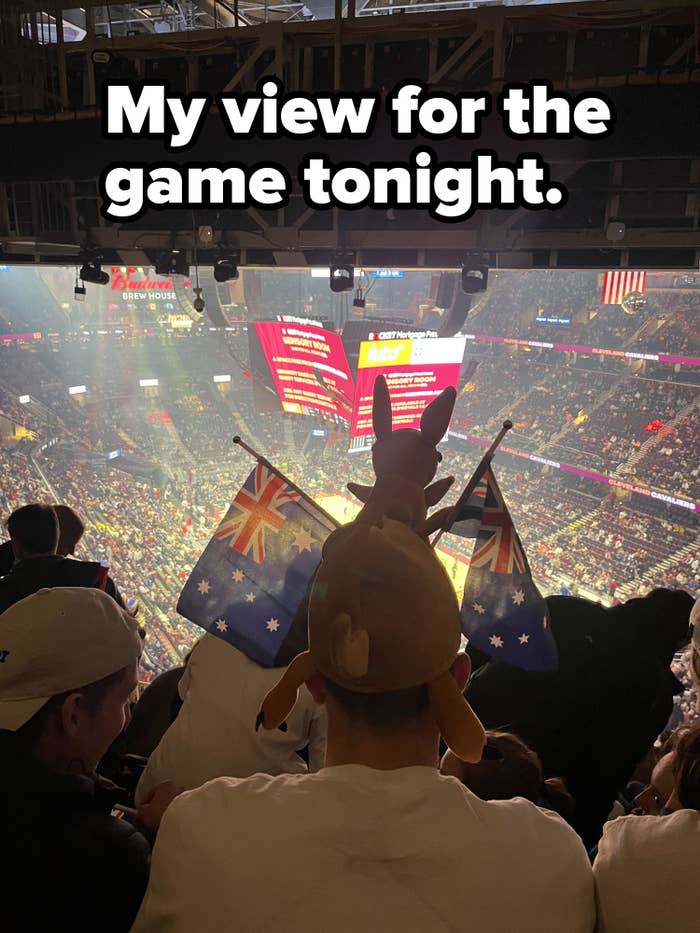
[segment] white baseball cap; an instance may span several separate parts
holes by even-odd
[[[45,588],[13,605],[0,616],[0,729],[15,731],[27,722],[52,696],[87,686],[118,671],[139,659],[143,647],[134,619],[103,591],[84,587]]]

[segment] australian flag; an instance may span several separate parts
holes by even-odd
[[[525,553],[494,475],[489,467],[465,508],[463,516],[458,515],[452,532],[460,534],[460,517],[467,537],[473,526],[475,506],[480,508],[480,520],[473,552],[466,579],[461,611],[462,629],[469,642],[495,659],[527,670],[540,671],[554,671],[558,665],[556,645],[549,624],[547,605],[533,581]]]
[[[232,644],[261,665],[271,667],[287,664],[295,652],[286,650],[297,611],[304,600],[312,577],[319,563],[323,542],[337,526],[328,516],[305,500],[275,472],[259,463],[246,481],[194,568],[180,595],[176,611],[191,621]],[[297,639],[306,639],[305,620],[301,620],[304,631],[294,632]]]

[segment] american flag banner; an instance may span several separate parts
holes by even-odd
[[[261,665],[272,668],[286,662],[280,660],[297,611],[305,597],[309,583],[320,561],[322,544],[337,526],[332,520],[288,485],[282,477],[259,463],[248,477],[195,566],[180,595],[176,611],[209,632],[229,642]]]
[[[601,304],[621,304],[625,297],[632,292],[646,293],[647,275],[646,271],[622,270],[604,272],[601,291]]]
[[[481,499],[481,517],[470,565],[465,582],[461,613],[463,632],[469,642],[496,659],[527,670],[540,671],[556,670],[558,663],[556,645],[550,629],[547,606],[533,581],[525,553],[492,470],[488,469],[484,474],[482,486],[476,486]]]

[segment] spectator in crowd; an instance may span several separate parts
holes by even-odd
[[[0,614],[16,602],[42,588],[61,586],[82,586],[103,589],[123,608],[121,596],[103,567],[97,562],[79,561],[62,556],[57,553],[60,529],[56,511],[52,506],[35,503],[21,507],[13,512],[7,521],[15,562],[10,570],[0,581]]]
[[[527,672],[491,659],[472,677],[467,696],[487,728],[507,728],[518,735],[541,756],[545,774],[562,776],[577,803],[574,824],[589,849],[599,840],[602,826],[619,792],[624,790],[638,762],[642,760],[665,727],[673,708],[673,697],[684,689],[670,669],[675,652],[688,643],[688,626],[693,600],[686,592],[660,589],[609,609],[579,597],[547,597],[550,621],[559,652],[559,670],[551,673]]]
[[[689,659],[689,671],[690,677],[697,690],[700,691],[700,597],[694,603],[690,618],[690,622],[692,629],[692,635]],[[700,712],[700,695],[697,701],[698,707],[698,712]]]
[[[124,753],[148,758],[158,745],[167,729],[175,720],[183,704],[177,689],[189,659],[189,654],[185,659],[185,665],[172,668],[159,674],[147,687],[139,698],[131,713],[131,717],[124,733]]]
[[[141,801],[158,782],[171,781],[188,789],[195,788],[216,777],[231,776],[243,778],[257,773],[276,774],[299,774],[320,769],[324,760],[326,727],[324,710],[316,704],[306,688],[302,688],[300,699],[287,722],[287,729],[257,734],[255,724],[261,699],[280,677],[280,670],[264,668],[231,645],[212,634],[207,634],[195,645],[178,687],[183,706],[151,756],[137,787],[136,801]],[[297,753],[308,746],[308,765]]]
[[[0,632],[0,750],[0,818],[4,859],[2,909],[2,928],[17,933],[51,929],[85,933],[127,933],[145,890],[149,870],[150,842],[134,826],[111,815],[119,790],[95,773],[100,758],[124,725],[126,704],[137,683],[137,668],[142,645],[133,620],[111,599],[96,589],[66,587],[43,590],[15,603],[4,615]],[[141,813],[144,824],[156,827],[161,812],[173,794],[161,788]]]
[[[53,506],[59,525],[59,538],[56,553],[61,556],[72,556],[85,532],[84,522],[74,510],[68,506],[63,504]]]
[[[10,571],[15,560],[11,541],[7,540],[0,544],[0,578]]]
[[[649,784],[634,797],[635,812],[647,815],[659,815],[667,806],[673,792],[675,784],[675,749],[671,749],[661,756],[653,768]]]
[[[598,897],[599,933],[657,933],[661,930],[688,931],[697,929],[697,867],[700,848],[700,724],[696,724],[679,738],[674,755],[674,791],[667,807],[674,812],[667,815],[622,817],[607,824],[600,842],[594,868]]]
[[[272,727],[294,701],[294,685],[303,675],[315,700],[328,708],[327,766],[316,774],[217,779],[175,801],[165,817],[155,851],[150,884],[133,933],[152,931],[216,933],[232,922],[247,933],[275,929],[291,933],[419,930],[423,933],[469,930],[529,933],[591,933],[595,922],[591,865],[580,841],[563,820],[525,800],[482,801],[454,778],[438,773],[439,722],[459,754],[476,761],[484,741],[480,725],[459,695],[469,675],[469,659],[456,653],[459,646],[459,609],[449,577],[428,547],[404,525],[386,520],[382,528],[365,529],[361,541],[347,535],[327,550],[314,583],[309,610],[309,652],[296,657],[280,684],[263,703],[263,723]]]
[[[482,800],[507,800],[520,797],[558,813],[568,821],[573,818],[574,802],[560,778],[544,778],[541,763],[537,754],[515,735],[505,732],[488,731],[482,759],[477,765],[464,762],[448,750],[441,760],[441,772],[456,777]]]

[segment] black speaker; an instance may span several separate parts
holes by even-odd
[[[488,266],[480,262],[472,262],[464,264],[461,275],[461,286],[463,291],[468,294],[476,294],[486,291],[488,284]]]
[[[440,308],[446,309],[452,306],[457,286],[458,277],[456,273],[442,272],[439,277],[437,292],[434,301],[435,305]]]

